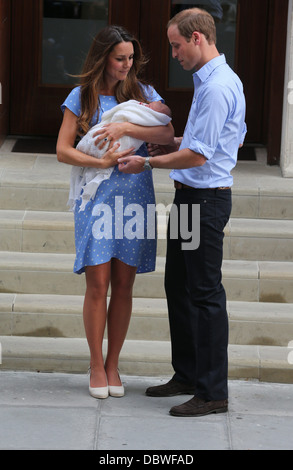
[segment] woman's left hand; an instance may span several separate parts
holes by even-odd
[[[104,155],[99,161],[103,164],[103,168],[108,168],[114,166],[118,163],[118,159],[128,156],[132,156],[134,149],[134,147],[131,148],[124,151],[118,151],[120,144],[116,143],[112,148],[107,150],[107,151]]]
[[[103,149],[106,144],[109,143],[109,149],[113,147],[114,143],[125,135],[126,126],[124,125],[127,123],[109,123],[111,124],[106,124],[103,128],[99,130],[94,134],[93,135],[94,139],[96,136],[97,138],[95,141],[95,145],[99,146],[100,149]]]

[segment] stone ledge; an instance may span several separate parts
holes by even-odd
[[[30,338],[0,337],[0,342],[2,346],[2,370],[22,370],[31,371],[85,373],[89,362],[89,356],[87,343],[85,339]],[[229,379],[255,379],[268,382],[293,383],[293,365],[288,363],[288,355],[291,349],[279,347],[229,345]],[[121,374],[132,375],[143,375],[164,376],[172,373],[170,362],[170,345],[168,341],[162,342],[126,341],[121,354],[120,363]],[[104,346],[106,347],[106,340]]]
[[[1,335],[40,337],[85,338],[82,314],[83,308],[83,296],[73,295],[4,294],[0,294],[0,309]],[[230,340],[231,344],[256,345],[285,346],[293,339],[293,304],[276,304],[252,302],[237,302],[229,301],[227,306],[230,325]],[[134,298],[132,316],[127,338],[132,340],[169,341],[169,329],[166,298],[148,298]]]
[[[4,293],[45,294],[84,295],[85,287],[85,277],[73,274],[74,254],[42,253],[0,252],[0,292]],[[225,260],[223,264],[223,280],[227,293],[227,299],[237,301],[293,303],[293,262],[268,262]],[[164,284],[164,275],[165,257],[158,257],[155,272],[137,275],[134,288],[134,297],[165,298]]]

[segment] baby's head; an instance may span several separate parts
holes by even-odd
[[[171,111],[169,107],[160,101],[155,101],[148,104],[148,107],[158,112],[165,114],[170,117],[172,117]]]

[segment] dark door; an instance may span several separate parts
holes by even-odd
[[[246,143],[268,145],[269,163],[277,163],[281,138],[282,111],[288,4],[288,0],[202,0],[195,2],[187,0],[83,0],[78,2],[70,0],[59,1],[47,0],[12,0],[11,87],[10,134],[57,136],[61,121],[60,105],[77,80],[69,75],[78,73],[93,36],[98,29],[109,23],[123,25],[138,37],[150,60],[146,68],[146,77],[161,94],[172,109],[176,136],[183,133],[193,93],[191,74],[183,71],[171,57],[166,32],[166,26],[169,19],[181,9],[196,6],[209,9],[215,18],[218,32],[218,49],[226,55],[228,62],[235,70],[243,81],[247,100],[247,118],[248,132]],[[274,67],[274,57],[278,58],[278,67]]]
[[[279,163],[281,138],[285,61],[287,34],[288,0],[200,0],[196,2],[185,0],[141,0],[141,14],[140,35],[142,43],[146,45],[152,59],[148,68],[148,75],[153,81],[172,109],[174,126],[178,135],[182,134],[187,117],[193,93],[191,85],[190,74],[181,70],[179,65],[170,57],[169,46],[166,35],[166,25],[169,19],[181,9],[196,6],[209,10],[214,17],[217,25],[218,47],[219,51],[225,53],[228,63],[239,75],[243,83],[247,104],[247,113],[246,120],[248,129],[246,144],[253,146],[263,145],[267,147],[269,164],[275,164]],[[143,20],[151,17],[151,29],[148,21]]]
[[[9,52],[10,32],[10,9],[9,0],[0,0],[0,70],[0,146],[9,132],[9,94],[10,76],[9,72],[10,68],[10,56]]]
[[[80,72],[81,66],[94,36],[98,30],[108,24],[123,24],[138,33],[140,5],[138,0],[101,0],[97,1],[89,0],[77,1],[67,0],[63,1],[43,0],[12,0],[11,8],[12,24],[12,36],[11,49],[12,53],[11,70],[11,97],[10,120],[10,134],[19,135],[57,136],[62,117],[60,111],[60,105],[78,80],[71,76]]]
[[[268,164],[279,164],[281,141],[285,66],[287,33],[288,11],[288,0],[240,0],[238,10],[238,40],[236,60],[236,70],[243,82],[247,101],[247,123],[248,127],[247,142],[266,145],[268,154]]]

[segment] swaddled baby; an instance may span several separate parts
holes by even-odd
[[[142,103],[134,100],[130,100],[116,106],[103,114],[102,118],[100,123],[92,127],[88,133],[81,139],[76,148],[86,154],[101,159],[107,150],[109,145],[104,146],[102,149],[95,145],[95,138],[92,136],[100,129],[112,122],[128,122],[143,126],[152,126],[167,125],[171,120],[171,113],[169,108],[160,101],[153,102],[148,104]],[[73,211],[77,200],[81,197],[80,211],[84,210],[87,203],[95,197],[96,192],[102,181],[109,179],[114,167],[103,169],[73,167],[71,174],[70,191],[68,205]],[[120,143],[119,152],[134,147],[136,152],[144,142],[129,136],[124,136],[116,142]]]

